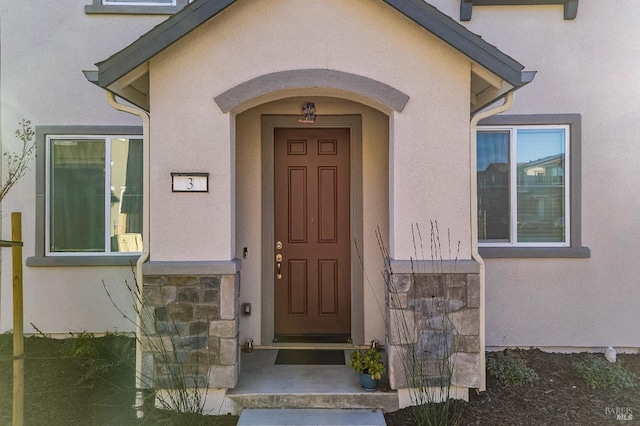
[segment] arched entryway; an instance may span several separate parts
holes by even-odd
[[[288,345],[312,341],[324,343],[337,342],[363,344],[366,340],[384,340],[384,286],[380,275],[381,261],[375,233],[378,228],[384,236],[389,234],[389,139],[390,119],[395,111],[402,111],[408,100],[408,96],[386,84],[361,76],[334,70],[314,69],[283,71],[260,76],[239,85],[217,96],[215,100],[221,109],[232,114],[235,141],[236,217],[236,255],[243,259],[240,303],[252,306],[249,314],[246,309],[240,319],[240,341],[253,340],[255,344],[265,346],[279,345],[284,334]],[[313,150],[317,151],[321,140],[333,140],[330,134],[341,129],[346,132],[346,141],[339,142],[348,146],[346,175],[341,185],[349,191],[346,208],[334,212],[347,227],[335,228],[340,240],[347,241],[346,264],[346,290],[333,281],[333,274],[339,275],[340,262],[327,255],[301,261],[297,248],[294,264],[290,264],[291,256],[279,249],[275,217],[286,213],[289,222],[291,214],[286,207],[278,213],[278,191],[291,192],[291,188],[277,189],[275,168],[282,166],[277,164],[276,142],[281,129],[288,129],[294,140],[300,132],[315,128]],[[313,265],[312,278],[320,280],[302,290],[284,291],[285,301],[276,300],[290,284],[287,274],[296,273],[305,275],[310,260]],[[348,328],[327,328],[326,332],[307,321],[305,315],[313,310],[316,317],[329,317],[339,310]],[[301,122],[302,107],[309,102],[315,103],[317,116],[313,124]],[[321,180],[333,183],[335,165],[328,165]],[[279,329],[278,323],[300,322],[302,328]],[[310,200],[316,204],[318,179],[314,172],[316,188]],[[281,309],[288,309],[292,314],[278,317]],[[288,256],[278,262],[277,254]],[[316,219],[311,214],[306,219],[310,222]],[[278,265],[283,273],[279,280]],[[333,197],[325,191],[323,197]],[[347,295],[348,303],[341,300]],[[333,225],[331,217],[326,223]]]
[[[262,202],[262,285],[263,293],[262,340],[271,344],[284,343],[349,343],[362,340],[364,331],[363,276],[357,248],[363,246],[362,118],[360,114],[318,116],[312,128],[299,122],[299,116],[281,115],[262,115],[261,120],[263,197]]]
[[[236,255],[243,259],[240,303],[251,303],[252,313],[240,317],[240,342],[250,339],[263,346],[275,345],[274,316],[275,312],[274,287],[277,279],[276,262],[274,170],[275,129],[347,129],[349,134],[349,235],[350,327],[348,336],[356,345],[375,339],[382,341],[384,337],[384,315],[383,311],[384,289],[380,274],[381,260],[375,237],[375,230],[379,228],[384,235],[388,235],[389,209],[389,116],[368,106],[346,99],[318,96],[292,97],[264,103],[237,114],[235,118],[236,162]],[[313,126],[299,123],[302,105],[310,101],[315,102],[318,116]]]

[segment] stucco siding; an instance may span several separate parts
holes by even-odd
[[[469,256],[468,116],[470,63],[460,54],[381,2],[367,0],[367,5],[351,2],[295,3],[275,1],[266,3],[238,2],[151,60],[152,125],[154,176],[161,180],[181,164],[189,164],[191,168],[207,164],[214,172],[224,174],[228,170],[233,149],[228,143],[233,120],[222,113],[212,101],[215,96],[239,84],[264,74],[293,69],[332,69],[364,76],[389,85],[409,95],[410,99],[402,113],[394,115],[392,154],[392,190],[395,198],[391,244],[392,254],[406,258],[414,254],[411,232],[411,223],[439,220],[442,227],[452,229],[453,238],[463,241],[461,257]],[[152,192],[152,209],[158,217],[152,220],[152,228],[154,255],[166,260],[170,257],[224,258],[233,252],[233,237],[227,232],[231,218],[225,205],[233,196],[226,192],[225,181],[212,179],[210,194],[184,201],[169,194],[169,186],[157,186]],[[172,243],[187,244],[186,240],[169,221],[186,207],[190,210],[211,212],[210,221],[199,224],[200,234],[188,242],[190,247],[179,253],[169,250]],[[177,139],[188,140],[182,151],[168,141]],[[285,98],[293,93],[275,94]],[[433,201],[442,197],[448,201]],[[448,190],[453,182],[455,190]]]
[[[20,147],[14,133],[21,119],[30,119],[32,125],[141,125],[139,118],[113,110],[106,102],[104,91],[88,82],[82,73],[82,69],[94,69],[94,64],[135,40],[142,33],[166,18],[155,16],[99,16],[87,17],[84,13],[84,3],[73,0],[56,0],[55,5],[38,1],[4,0],[0,4],[0,116],[2,128],[1,142],[3,151],[14,151]],[[25,267],[24,272],[24,320],[26,332],[34,332],[31,322],[46,333],[65,333],[69,331],[125,331],[134,329],[111,305],[101,282],[104,278],[118,303],[132,315],[130,296],[124,285],[125,278],[131,283],[133,277],[130,267],[101,267],[41,268]],[[10,212],[17,211],[22,212],[23,259],[35,255],[35,160],[26,174],[2,202],[2,239],[10,239]],[[7,248],[0,253],[2,259],[2,270],[0,294],[0,333],[11,329],[12,295],[11,252]]]
[[[640,247],[634,214],[640,210],[640,199],[637,195],[640,179],[637,170],[640,147],[638,143],[640,106],[640,81],[636,73],[640,66],[640,18],[635,1],[623,0],[614,4],[602,0],[580,2],[577,18],[572,21],[563,20],[561,6],[533,7],[474,7],[472,20],[466,25],[473,31],[481,33],[488,42],[498,44],[505,52],[513,52],[521,62],[538,71],[535,82],[516,93],[514,106],[507,114],[578,113],[582,118],[582,244],[592,249],[590,259],[487,259],[486,312],[487,346],[518,345],[560,347],[640,347],[640,312],[638,308],[640,267],[637,260]]]

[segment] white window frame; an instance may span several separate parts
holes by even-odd
[[[111,199],[111,169],[110,165],[112,160],[111,140],[116,139],[142,139],[142,135],[128,134],[101,135],[89,134],[46,134],[45,177],[45,256],[59,257],[60,256],[68,257],[101,256],[129,256],[139,254],[142,252],[126,252],[112,251],[111,242],[111,230],[110,226],[111,210],[110,203],[106,201]],[[51,203],[51,170],[52,140],[66,140],[71,140],[75,139],[105,141],[105,191],[104,198],[105,220],[104,226],[105,238],[105,250],[101,252],[93,252],[51,251],[51,237],[50,233],[51,217],[50,213]]]
[[[571,169],[571,151],[570,147],[571,135],[571,127],[567,125],[557,125],[486,125],[478,126],[478,133],[489,132],[504,132],[509,134],[509,216],[510,220],[509,241],[498,241],[478,240],[479,247],[571,247]],[[565,155],[564,182],[564,199],[565,241],[561,242],[517,242],[518,213],[517,208],[517,189],[518,185],[517,166],[517,130],[543,130],[545,129],[564,130],[564,151]]]
[[[124,6],[122,5],[129,6],[176,6],[176,0],[172,0],[169,2],[162,2],[155,0],[144,1],[144,0],[131,1],[121,0],[102,0],[102,4],[106,6]]]

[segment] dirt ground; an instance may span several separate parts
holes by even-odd
[[[500,388],[492,377],[488,377],[487,392],[472,398],[467,402],[454,403],[452,418],[457,419],[459,425],[530,425],[534,426],[553,425],[633,425],[640,424],[640,384],[630,391],[616,392],[590,389],[577,375],[574,366],[585,358],[585,354],[568,354],[546,353],[539,350],[516,351],[539,375],[539,380],[534,386],[522,387]],[[384,415],[389,426],[412,426],[417,424],[409,408]],[[618,354],[617,362],[640,378],[640,354],[632,355]],[[618,418],[617,414],[624,415]]]
[[[153,410],[142,420],[136,418],[135,412],[131,407],[135,397],[135,355],[135,344],[133,338],[112,335],[108,338],[95,338],[75,339],[79,344],[73,344],[72,339],[55,339],[33,336],[25,339],[24,426],[114,426],[155,425],[178,426],[186,425],[233,426],[237,423],[238,416],[197,416],[181,415],[162,410]],[[13,369],[11,356],[12,346],[11,335],[0,333],[0,426],[12,425],[12,385]]]
[[[201,425],[232,426],[237,423],[237,416],[208,416],[197,418],[181,418],[166,412],[156,411],[142,421],[136,419],[130,404],[134,397],[133,368],[131,346],[124,346],[124,360],[112,355],[108,357],[109,368],[99,368],[86,360],[102,358],[100,345],[96,346],[98,352],[81,356],[60,356],[64,341],[34,337],[26,338],[25,379],[25,425],[119,425]],[[536,371],[540,378],[534,386],[518,388],[500,388],[489,375],[487,392],[474,397],[468,402],[456,402],[451,405],[453,424],[464,425],[629,425],[640,424],[640,383],[634,390],[616,393],[611,391],[591,390],[576,374],[574,365],[584,358],[586,354],[553,354],[533,350],[516,352]],[[10,336],[0,334],[0,426],[11,425],[12,399],[12,369]],[[384,415],[389,426],[412,426],[417,424],[410,408]],[[618,355],[618,362],[640,378],[640,355]],[[126,343],[126,338],[116,338],[116,344]],[[617,418],[616,414],[624,414],[628,420]],[[87,350],[82,345],[78,350]]]

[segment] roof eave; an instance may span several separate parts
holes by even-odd
[[[99,74],[98,83],[100,87],[106,88],[132,70],[146,62],[151,58],[174,43],[209,19],[215,16],[236,1],[234,0],[216,0],[204,1],[194,1],[167,20],[158,25],[128,46],[107,59],[96,64]]]
[[[135,88],[130,84],[141,69],[148,65],[150,59],[208,20],[214,17],[236,1],[234,0],[197,0],[186,7],[142,36],[136,41],[107,59],[97,64],[98,71],[92,74],[90,81],[148,111],[149,94],[140,92],[137,84]],[[535,73],[523,71],[524,66],[454,20],[423,0],[383,0],[390,6],[479,65],[487,71],[486,75],[495,75],[493,86],[497,89],[478,96],[472,94],[474,104],[471,109],[473,114],[506,95],[509,91],[516,90],[532,81]]]
[[[471,115],[474,115],[484,109],[488,106],[502,99],[509,93],[517,90],[532,82],[537,72],[535,71],[523,71],[521,74],[521,80],[519,85],[515,86],[504,84],[502,88],[491,96],[481,99],[479,99],[478,103],[471,106]]]
[[[514,87],[521,87],[523,83],[522,71],[524,66],[454,20],[423,0],[383,0],[389,5],[460,52],[505,80]]]
[[[148,94],[135,93],[137,92],[131,86],[120,87],[116,84],[105,87],[100,86],[98,76],[99,78],[99,70],[84,70],[83,72],[87,80],[95,85],[113,93],[120,98],[148,112],[150,111],[148,99]]]

